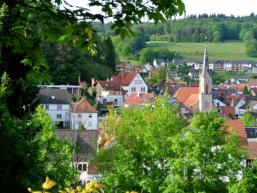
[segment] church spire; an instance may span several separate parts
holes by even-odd
[[[207,45],[205,45],[204,55],[202,69],[202,75],[204,76],[205,73],[208,72],[209,67],[208,62],[208,58]]]
[[[207,46],[205,46],[203,61],[203,63],[201,71],[199,78],[199,111],[202,112],[208,112],[212,107],[212,81],[211,77],[209,73],[208,56],[207,50]]]

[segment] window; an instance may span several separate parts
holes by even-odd
[[[142,84],[142,80],[135,80],[135,84]]]
[[[57,104],[57,110],[62,110],[62,105],[61,104]]]
[[[131,89],[132,92],[136,91],[136,89],[137,88],[133,87]]]
[[[141,87],[141,92],[145,92],[146,88],[145,90],[145,87]]]
[[[81,114],[78,114],[78,118],[81,118]]]
[[[77,171],[81,172],[86,171],[87,171],[87,163],[78,163],[77,166]]]
[[[92,118],[92,114],[89,114],[88,117],[91,118]]]
[[[47,103],[45,106],[46,111],[47,110],[49,110],[49,105]]]
[[[114,99],[114,104],[117,105],[118,103],[118,99]]]
[[[57,116],[57,119],[62,119],[62,114],[57,114],[56,118]]]
[[[103,104],[105,105],[107,101],[106,99],[103,99]]]

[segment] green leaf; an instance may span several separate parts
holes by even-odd
[[[32,63],[31,60],[27,58],[24,59],[20,62],[23,63],[25,65],[30,65],[31,67]]]

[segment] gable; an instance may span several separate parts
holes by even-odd
[[[131,82],[128,86],[135,85],[143,85],[147,87],[148,87],[145,81],[141,76],[139,73],[133,78],[133,80]]]

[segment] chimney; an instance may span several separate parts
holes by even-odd
[[[141,96],[140,95],[139,91],[138,93],[137,91],[137,97]]]
[[[109,78],[106,78],[106,81],[109,82]]]

